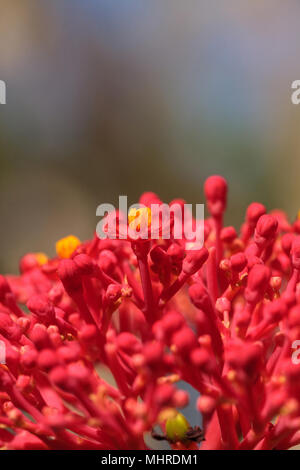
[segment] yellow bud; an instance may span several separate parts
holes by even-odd
[[[142,229],[151,225],[151,212],[150,208],[146,207],[145,208],[141,208],[137,209],[133,208],[129,210],[128,219],[129,227],[134,230],[139,231]]]
[[[190,426],[183,414],[179,413],[177,413],[175,417],[170,417],[166,422],[166,432],[167,438],[171,441],[175,442],[180,441],[184,441],[187,432],[190,427]]]
[[[227,374],[227,379],[232,382],[235,381],[236,377],[236,372],[233,370],[229,370]]]
[[[159,384],[172,383],[170,384],[180,381],[180,376],[177,374],[172,374],[168,376],[163,376],[158,378],[157,381]]]
[[[56,249],[57,255],[61,258],[70,258],[71,256],[81,243],[81,241],[75,236],[71,235],[57,241],[56,245]]]
[[[89,419],[87,424],[92,427],[100,427],[101,425],[101,421],[97,418],[91,418]]]
[[[35,253],[35,256],[37,261],[40,266],[41,266],[47,263],[48,262],[48,258],[46,254],[41,252],[37,252],[39,253]]]
[[[289,399],[282,407],[280,410],[280,415],[288,415],[297,412],[299,408],[298,401],[295,399]]]

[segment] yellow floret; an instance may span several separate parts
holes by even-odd
[[[145,208],[141,208],[137,209],[134,208],[130,209],[128,216],[128,223],[130,228],[134,230],[139,231],[143,228],[145,227],[149,227],[151,224],[151,212],[150,208],[146,207]]]
[[[35,256],[37,261],[40,266],[44,265],[44,264],[48,263],[48,258],[46,254],[41,252],[37,252],[39,253],[35,253]]]
[[[63,238],[57,241],[56,245],[56,249],[57,255],[61,258],[70,258],[71,256],[81,243],[81,242],[76,236],[70,235],[68,236]]]

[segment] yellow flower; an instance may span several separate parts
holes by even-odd
[[[151,212],[150,208],[146,207],[145,208],[141,208],[137,209],[134,208],[130,209],[128,216],[128,223],[130,228],[138,232],[145,228],[146,227],[150,227],[151,223]]]
[[[70,258],[71,256],[81,243],[81,242],[76,236],[70,235],[68,236],[63,238],[57,241],[56,245],[56,249],[57,255],[61,258]]]

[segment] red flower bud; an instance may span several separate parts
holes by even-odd
[[[204,247],[199,250],[193,250],[189,251],[187,255],[184,259],[183,262],[182,269],[185,274],[192,275],[196,273],[203,265],[208,258],[209,253],[207,249]]]
[[[169,406],[172,401],[174,393],[174,388],[172,385],[168,384],[162,384],[157,387],[154,393],[154,400],[158,405],[163,406]]]
[[[132,334],[128,332],[124,332],[119,335],[118,334],[117,343],[118,345],[121,350],[129,354],[133,354],[137,353],[141,351],[141,344],[136,337]]]
[[[284,252],[289,256],[290,254],[291,249],[293,241],[295,237],[295,235],[291,233],[287,233],[283,235],[281,239],[281,246]]]
[[[50,303],[45,295],[35,295],[37,296],[32,296],[29,300],[27,304],[28,309],[33,313],[42,321],[46,320],[50,323],[54,321],[55,315],[54,306]]]
[[[255,226],[260,217],[264,215],[266,213],[266,209],[265,206],[259,203],[255,202],[252,202],[248,207],[246,213],[246,220],[251,226]]]
[[[70,388],[70,381],[67,372],[67,368],[63,366],[58,366],[51,370],[51,371],[49,375],[49,379],[56,385],[64,389],[69,390]]]
[[[79,333],[79,338],[83,341],[87,343],[96,339],[98,333],[95,325],[89,324],[91,325],[84,325],[81,329]]]
[[[230,257],[230,263],[232,270],[239,273],[240,272],[246,267],[247,263],[247,259],[244,253],[238,253]]]
[[[107,287],[106,292],[106,298],[111,301],[116,302],[122,295],[122,286],[118,284],[111,284]]]
[[[147,207],[149,207],[154,204],[158,204],[158,205],[162,204],[162,202],[156,194],[152,192],[144,192],[140,198],[139,203]]]
[[[38,357],[38,354],[36,350],[34,349],[27,349],[21,356],[20,361],[22,365],[25,369],[33,369],[36,365]]]
[[[153,366],[160,363],[162,359],[163,355],[163,346],[161,343],[157,342],[153,342],[149,343],[144,344],[143,353],[146,363],[151,366],[152,365]]]
[[[226,361],[231,368],[242,371],[246,376],[247,380],[255,380],[261,366],[262,360],[262,355],[263,349],[262,344],[257,342],[252,344],[243,342],[237,342],[229,341],[226,346],[225,355]]]
[[[216,399],[210,396],[206,395],[203,395],[199,397],[197,401],[197,408],[201,414],[211,414],[214,410],[216,406],[217,402]]]
[[[108,250],[104,250],[100,252],[98,263],[100,267],[103,271],[104,272],[109,275],[112,274],[116,267],[118,263],[117,259],[115,255],[112,251]]]
[[[266,317],[270,322],[275,323],[279,323],[286,314],[287,312],[287,308],[286,304],[283,299],[279,299],[274,301],[267,304],[266,303],[265,310]]]
[[[189,287],[189,293],[192,303],[198,308],[205,311],[209,311],[211,308],[211,301],[207,292],[207,291],[203,285],[198,283],[196,283]]]
[[[65,263],[65,269],[69,270],[68,275],[72,277],[74,274],[74,270],[75,272],[75,276],[79,275],[92,275],[92,274],[94,270],[94,263],[91,257],[85,254],[78,254],[73,258],[73,262],[74,262],[77,268],[77,270],[73,265],[72,267],[72,262],[70,263]],[[60,263],[59,273],[62,274],[63,269]],[[74,269],[73,274],[72,273],[72,269],[73,271]]]
[[[50,343],[49,338],[46,327],[43,325],[39,324],[35,324],[30,334],[30,338],[31,340],[35,345],[38,350],[49,347]]]
[[[272,215],[266,214],[260,217],[257,223],[255,231],[255,235],[254,239],[256,244],[259,246],[261,246],[271,241],[275,238],[277,231],[278,226],[278,222],[275,217],[272,216]]]
[[[75,362],[77,363],[72,363],[67,366],[67,375],[68,375],[70,379],[70,383],[73,382],[79,385],[80,386],[89,387],[90,385],[90,373],[88,369],[83,365],[79,363]]]
[[[168,261],[168,256],[166,252],[159,246],[155,246],[150,252],[150,257],[154,264],[166,264]]]
[[[251,270],[248,277],[247,287],[245,291],[245,297],[247,301],[251,303],[255,303],[259,301],[263,297],[267,287],[271,274],[270,270],[266,265],[255,264]]]
[[[57,365],[59,361],[57,355],[53,350],[49,349],[44,349],[39,353],[38,358],[38,366],[43,370],[48,371]]]
[[[175,243],[172,243],[168,248],[167,253],[171,258],[173,262],[179,262],[183,260],[184,256],[184,252],[183,248],[179,245]]]
[[[174,407],[179,408],[183,408],[187,406],[189,402],[189,396],[187,392],[183,390],[176,390],[173,396],[173,401]]]
[[[171,311],[166,314],[163,318],[161,322],[160,322],[166,337],[168,337],[173,333],[181,328],[185,323],[184,317],[179,313],[175,311]]]
[[[224,313],[226,311],[230,311],[231,309],[231,302],[225,297],[221,297],[217,299],[216,304],[216,308],[220,313]]]
[[[226,208],[227,198],[227,182],[223,177],[216,175],[210,177],[205,181],[204,188],[205,196],[207,200],[209,210],[212,216],[218,216],[222,215]]]
[[[76,342],[72,342],[67,346],[62,346],[57,350],[57,354],[59,358],[60,359],[67,363],[71,362],[75,362],[79,360],[80,360],[81,354],[81,349],[78,343]]]
[[[39,265],[39,263],[36,254],[33,253],[29,253],[23,257],[20,261],[20,270],[23,274],[24,273],[38,267]]]
[[[214,359],[210,353],[209,352],[209,351],[204,348],[195,348],[191,353],[190,358],[193,364],[206,373],[211,373],[216,368],[216,364]]]
[[[237,237],[237,233],[234,227],[230,226],[228,227],[224,227],[221,231],[221,239],[224,243],[231,244]]]
[[[59,277],[61,280],[67,292],[71,294],[81,289],[81,279],[80,274],[81,268],[71,259],[62,259],[59,263],[57,272]]]
[[[189,353],[197,344],[197,340],[195,335],[193,331],[188,327],[183,327],[174,334],[173,333],[172,340],[172,344],[174,344],[179,352],[185,354]]]

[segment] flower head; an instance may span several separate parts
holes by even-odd
[[[300,397],[300,367],[292,358],[294,341],[300,340],[300,264],[299,221],[289,223],[284,213],[277,211],[268,214],[264,206],[256,202],[248,207],[241,229],[222,225],[227,202],[227,182],[216,174],[207,180],[204,188],[211,217],[204,222],[204,247],[190,251],[184,232],[181,239],[175,238],[172,225],[175,218],[168,218],[168,224],[158,224],[153,237],[154,216],[150,207],[154,204],[162,209],[163,203],[154,193],[145,193],[140,200],[142,207],[130,210],[128,218],[116,212],[107,215],[104,228],[117,227],[116,239],[95,239],[82,243],[75,235],[64,238],[56,243],[57,257],[51,259],[41,253],[29,253],[20,260],[20,276],[0,276],[0,341],[5,347],[5,364],[0,364],[0,448],[10,449],[148,449],[148,433],[156,439],[165,439],[173,449],[287,449],[299,443]],[[189,424],[182,411],[189,402],[188,393],[180,388],[181,381],[189,383],[199,394],[195,408],[199,420],[203,417],[203,430]],[[184,201],[175,200],[164,208],[183,207]],[[170,234],[169,239],[161,237],[165,230]]]

